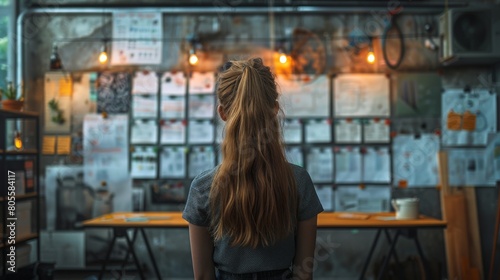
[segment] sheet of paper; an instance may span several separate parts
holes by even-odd
[[[153,144],[157,143],[158,133],[157,120],[147,120],[143,119],[141,120],[134,120],[134,121],[131,127],[131,133],[130,140],[131,144]]]
[[[40,257],[42,262],[54,263],[56,269],[81,269],[85,268],[85,231],[41,231],[40,236]],[[36,250],[34,247],[30,250]]]
[[[190,119],[209,118],[213,118],[215,111],[215,97],[212,95],[193,95],[189,97],[189,109],[188,113]]]
[[[302,147],[288,147],[286,149],[285,148],[287,160],[291,163],[300,166],[304,166],[303,156],[303,152],[301,148]]]
[[[157,170],[157,153],[155,147],[143,147],[135,146],[131,154],[131,164],[130,173],[133,178],[156,178]]]
[[[204,171],[215,167],[215,154],[213,148],[209,146],[195,146],[190,149],[189,156],[189,178],[193,178],[199,174]]]
[[[355,186],[338,186],[335,192],[335,212],[386,212],[390,210],[391,188],[390,186],[367,186],[363,189]]]
[[[71,83],[72,78],[68,73],[64,74],[59,72],[49,72],[45,74],[44,93],[44,133],[70,133],[72,113],[71,98],[71,94],[66,93],[67,88],[61,88],[59,83]]]
[[[351,120],[353,119],[336,119],[334,125],[335,123],[335,139],[336,143],[361,143],[361,121],[357,119]]]
[[[333,199],[333,190],[332,186],[328,185],[324,185],[318,186],[316,184],[315,189],[317,194],[321,204],[322,204],[324,210],[326,211],[330,211],[334,210]]]
[[[185,121],[165,120],[167,121],[161,121],[161,138],[160,140],[162,144],[181,144],[185,143],[186,139],[186,125]]]
[[[495,186],[495,175],[491,172],[487,172],[487,165],[492,163],[487,161],[488,157],[484,156],[487,149],[481,148],[477,148],[473,149],[469,148],[467,149],[451,149],[447,150],[448,156],[448,174],[450,186],[456,187],[465,186],[472,187]]]
[[[333,155],[333,151],[331,147],[312,147],[309,151],[306,156],[307,169],[314,183],[324,183],[333,182],[334,159]]]
[[[488,133],[495,133],[497,128],[496,106],[497,94],[492,94],[487,90],[477,90],[470,93],[465,93],[460,89],[446,89],[442,96],[442,144],[445,146],[484,146],[487,142]],[[466,130],[462,127],[458,130],[448,130],[447,125],[448,113],[453,112],[463,115],[466,111],[476,115],[476,119],[475,130],[471,131]]]
[[[132,109],[132,114],[134,118],[156,118],[158,109],[157,102],[157,97],[155,96],[143,96],[135,95],[137,96],[133,96]]]
[[[59,135],[57,138],[57,154],[60,155],[69,155],[71,152],[71,136],[67,136]]]
[[[185,101],[185,97],[177,97],[173,96],[175,97],[162,97],[161,106],[161,117],[165,119],[181,119],[185,118],[185,106],[186,108]]]
[[[394,78],[395,91],[397,95],[394,112],[395,116],[402,117],[439,117],[441,108],[442,77],[437,72],[419,73],[397,73]]]
[[[59,94],[62,96],[71,96],[73,91],[73,86],[72,79],[70,77],[63,79],[59,79]]]
[[[157,73],[152,71],[139,71],[135,73],[133,79],[132,94],[142,94],[155,95],[158,93],[159,79]]]
[[[331,120],[328,119],[324,120],[307,120],[305,123],[305,143],[324,143],[331,142],[332,133],[331,128]]]
[[[99,74],[98,79],[98,83],[97,112],[100,113],[105,112],[109,114],[113,114],[128,113],[130,108],[131,82],[131,74],[118,72],[104,72]]]
[[[392,150],[393,160],[393,183],[397,186],[401,185],[401,182],[406,182],[408,187],[436,187],[438,184],[438,154],[440,147],[439,137],[434,134],[422,134],[418,138],[413,135],[407,135],[399,134],[393,140]]]
[[[363,125],[364,143],[390,143],[390,121],[387,119],[366,119]]]
[[[353,183],[362,181],[362,158],[359,147],[335,147],[335,182],[340,183]]]
[[[189,80],[189,91],[188,89],[189,94],[213,94],[215,89],[215,73],[213,72],[192,72],[190,77]]]
[[[186,94],[187,86],[186,80],[185,73],[179,71],[173,72],[167,72],[163,73],[161,81],[161,95],[180,95],[182,96]]]
[[[188,126],[188,143],[193,144],[206,144],[214,142],[214,125],[212,120],[190,120]]]
[[[302,143],[302,124],[301,120],[297,119],[287,119],[284,121],[283,130],[283,136],[285,143],[291,144],[295,144]]]
[[[184,178],[186,175],[186,148],[182,146],[177,146],[173,147],[163,147],[161,151],[160,158],[160,178]]]
[[[56,136],[43,136],[42,147],[42,154],[47,155],[51,155],[55,154]]]
[[[117,65],[144,64],[160,64],[162,60],[163,40],[162,41],[163,33],[162,12],[135,12],[122,11],[113,13],[112,38],[126,38],[130,40],[112,40],[112,46],[111,65]]]
[[[339,74],[334,80],[334,104],[335,116],[353,117],[374,116],[390,116],[390,99],[389,80],[385,74]]]
[[[284,109],[285,117],[330,117],[330,99],[329,80],[326,75],[322,75],[311,81],[305,81],[301,79],[301,75],[291,75],[289,76],[279,75],[275,78],[278,85],[278,91],[282,93],[280,96],[280,102]]]
[[[391,178],[390,159],[389,149],[386,147],[366,147],[363,156],[363,177],[362,181],[372,183],[390,183]]]

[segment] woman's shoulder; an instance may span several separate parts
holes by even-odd
[[[305,168],[295,164],[289,163],[291,167],[293,172],[296,179],[296,180],[300,180],[305,178],[306,179],[310,177],[310,176],[306,169]]]
[[[191,184],[191,188],[194,188],[201,191],[204,190],[209,189],[211,185],[218,166],[217,167],[203,171],[194,178]]]

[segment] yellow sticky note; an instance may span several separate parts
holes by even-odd
[[[466,111],[463,116],[463,124],[462,126],[464,130],[470,131],[474,131],[476,127],[476,115],[469,111]]]
[[[42,154],[48,155],[55,154],[55,149],[56,137],[54,136],[45,136],[43,137],[42,148]]]
[[[61,155],[65,155],[70,154],[71,150],[71,137],[69,136],[58,136],[57,143],[57,154]]]
[[[59,80],[59,95],[62,96],[71,96],[72,90],[72,82],[71,78],[67,77],[65,77],[60,79]]]
[[[462,115],[454,112],[452,111],[450,111],[447,116],[447,129],[450,130],[459,130],[461,129],[462,121]]]

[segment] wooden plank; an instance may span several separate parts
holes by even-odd
[[[467,212],[468,227],[468,231],[470,250],[470,258],[472,267],[476,269],[480,279],[484,278],[483,264],[479,226],[477,208],[476,192],[475,188],[471,187],[464,188],[466,202]],[[475,278],[472,275],[471,278]]]

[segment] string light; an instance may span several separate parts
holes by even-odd
[[[190,51],[189,62],[190,65],[195,65],[197,64],[199,60],[195,52],[194,48],[193,47]]]
[[[15,133],[14,142],[14,146],[17,150],[21,150],[23,147],[23,142],[20,134],[17,130]]]
[[[101,64],[105,64],[108,60],[108,55],[107,50],[106,43],[104,43],[101,49],[101,51],[99,55],[99,61]]]
[[[285,64],[287,61],[287,57],[285,53],[284,53],[282,49],[280,49],[279,52],[279,59],[280,63]]]
[[[375,55],[373,51],[374,50],[370,50],[367,55],[367,61],[368,63],[373,64],[375,61]]]

